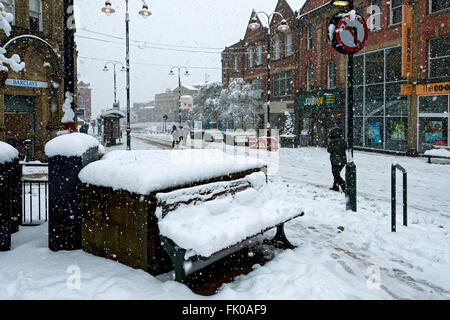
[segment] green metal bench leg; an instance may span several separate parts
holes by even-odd
[[[163,247],[170,257],[173,263],[175,272],[175,279],[177,282],[184,283],[186,279],[186,274],[184,268],[184,264],[185,260],[184,257],[187,250],[180,248],[176,247],[170,240],[162,236],[160,237]]]
[[[282,224],[277,226],[277,230],[276,234],[273,239],[268,242],[268,244],[272,245],[279,248],[286,249],[293,249],[296,247],[291,243],[290,243],[285,234],[284,229],[284,223]]]

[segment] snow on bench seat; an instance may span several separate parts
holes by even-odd
[[[272,198],[270,188],[265,182],[265,173],[257,172],[244,178],[251,183],[251,187],[235,194],[219,197],[213,200],[204,202],[198,202],[188,205],[182,205],[162,217],[162,212],[158,212],[160,234],[174,241],[178,246],[187,250],[186,256],[198,255],[208,257],[226,248],[230,247],[299,215],[300,210],[294,205]],[[172,200],[183,201],[190,196],[183,197],[183,192],[187,195],[201,191],[202,186],[191,188],[177,191],[167,194],[157,194],[157,198],[163,201]],[[218,183],[218,188],[225,186]]]

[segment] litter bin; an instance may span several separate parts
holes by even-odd
[[[81,249],[81,210],[82,206],[81,191],[81,183],[78,177],[79,171],[91,162],[98,160],[98,151],[99,143],[94,137],[80,133],[72,133],[59,136],[46,144],[45,151],[49,159],[49,249],[53,251],[66,250],[74,250]]]
[[[0,141],[0,223],[0,251],[6,251],[11,249],[11,233],[18,231],[18,226],[19,222],[18,216],[21,212],[20,207],[17,211],[17,207],[21,205],[20,198],[20,177],[19,152],[9,144]]]

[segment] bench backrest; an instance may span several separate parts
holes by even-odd
[[[166,193],[159,193],[156,195],[157,203],[157,213],[158,218],[163,218],[170,212],[175,210],[182,205],[190,205],[199,202],[204,202],[211,201],[217,198],[229,195],[233,195],[237,193],[253,187],[260,189],[262,174],[265,182],[265,174],[262,172],[257,172],[249,175],[241,179],[211,183],[194,187],[177,190]]]

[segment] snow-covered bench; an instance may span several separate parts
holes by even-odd
[[[173,261],[175,273],[175,279],[180,282],[184,282],[187,276],[243,248],[260,242],[254,238],[272,229],[277,228],[277,233],[270,243],[283,248],[291,248],[295,247],[287,239],[284,232],[284,223],[303,215],[296,207],[290,204],[273,198],[266,182],[266,175],[262,172],[257,172],[240,179],[226,182],[217,182],[155,195],[158,202],[156,212],[161,241],[165,250]]]
[[[431,158],[439,159],[444,160],[450,160],[450,148],[447,148],[443,147],[441,148],[436,148],[429,150],[428,150],[424,153],[424,157],[427,157],[428,159],[428,163],[432,164],[431,163]]]

